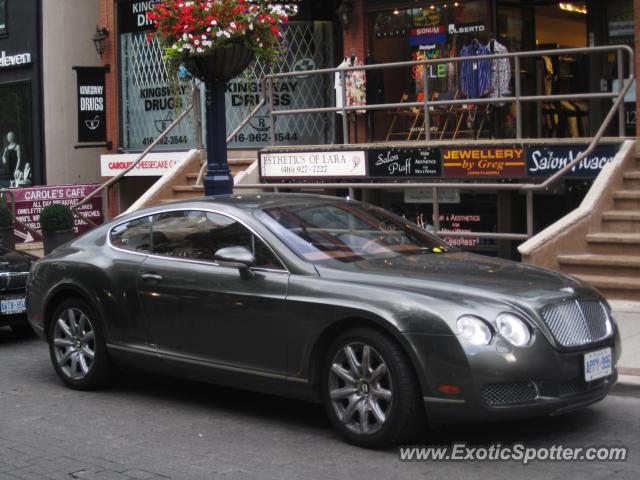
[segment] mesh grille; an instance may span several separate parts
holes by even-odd
[[[583,394],[595,389],[601,388],[605,384],[607,380],[605,379],[599,379],[592,382],[586,383],[578,380],[568,381],[560,383],[558,390],[558,395],[561,397],[569,397],[575,395]]]
[[[593,300],[575,300],[552,305],[544,308],[542,312],[543,318],[557,342],[566,347],[588,344],[605,338],[610,332],[610,326],[607,313],[604,307],[600,302]]]
[[[533,401],[538,397],[538,391],[536,385],[530,381],[528,382],[520,382],[504,383],[488,384],[483,386],[482,391],[483,397],[486,403],[493,406],[508,405],[528,402]]]
[[[15,273],[12,272],[8,273],[0,273],[0,291],[21,289],[26,287],[26,284],[28,276],[28,272],[23,272]]]

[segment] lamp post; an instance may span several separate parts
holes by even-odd
[[[233,180],[228,163],[227,154],[226,131],[225,82],[206,80],[205,85],[206,126],[207,132],[207,170],[204,180],[205,195],[212,195],[229,194],[233,192]]]

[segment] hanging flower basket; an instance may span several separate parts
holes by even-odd
[[[275,59],[281,50],[282,26],[288,22],[289,15],[297,13],[297,7],[278,5],[258,0],[195,0],[189,1],[161,0],[146,16],[155,23],[156,31],[148,36],[149,41],[157,38],[164,50],[164,58],[171,72],[176,71],[182,62],[191,74],[206,81],[227,81],[238,75],[257,57],[268,61]]]
[[[226,82],[242,73],[255,58],[255,53],[245,42],[230,42],[230,43],[210,49],[206,55],[186,55],[183,62],[186,68],[193,76],[198,78],[205,82]]]

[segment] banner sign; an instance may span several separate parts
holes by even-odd
[[[87,142],[107,142],[106,116],[105,67],[75,67],[77,75],[77,95],[78,117],[78,142],[82,143]]]
[[[368,151],[368,168],[370,177],[436,177],[441,176],[442,172],[441,161],[441,153],[439,148],[387,148],[385,149],[372,149]]]
[[[90,184],[88,185],[61,185],[11,189],[15,199],[16,219],[29,227],[28,229],[17,223],[15,229],[16,243],[28,243],[41,240],[40,223],[40,214],[43,208],[53,203],[58,203],[72,207],[98,188],[99,184]],[[104,220],[102,195],[98,195],[78,209],[78,213],[87,218],[95,224],[102,224]],[[91,226],[86,222],[76,217],[74,230],[78,235],[90,230]]]
[[[127,174],[127,176],[162,176],[171,171],[176,164],[185,156],[187,152],[165,152],[161,153],[149,153],[137,167]],[[140,154],[114,154],[112,155],[101,155],[101,175],[104,177],[113,177],[130,167]]]
[[[536,177],[549,176],[560,170],[577,158],[587,147],[584,145],[530,146],[527,147],[527,172],[529,176]],[[567,177],[580,178],[595,178],[604,167],[613,160],[618,150],[618,145],[598,145],[593,153],[573,167],[571,171],[567,173]]]
[[[517,178],[526,176],[526,156],[524,147],[491,147],[487,148],[464,148],[442,149],[442,156],[444,171],[444,176],[451,177],[501,178]]]
[[[154,28],[154,23],[148,19],[146,15],[159,0],[136,0],[118,3],[118,29],[119,33],[131,33],[149,30]]]
[[[316,178],[334,178],[339,179],[347,177],[366,177],[367,173],[365,156],[365,151],[340,151],[320,152],[280,152],[260,153],[259,157],[260,173],[261,178],[267,179]]]

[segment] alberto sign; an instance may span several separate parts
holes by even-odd
[[[450,177],[522,177],[526,177],[526,153],[523,147],[492,147],[490,148],[474,148],[442,149],[442,158],[445,176]]]

